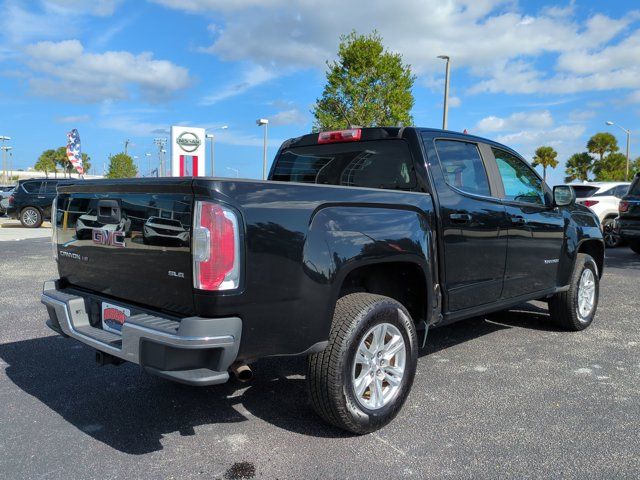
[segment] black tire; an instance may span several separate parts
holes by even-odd
[[[340,428],[356,434],[366,434],[379,429],[388,424],[397,414],[406,400],[414,380],[418,355],[418,346],[415,326],[408,312],[399,302],[387,297],[365,293],[353,293],[340,298],[336,305],[328,345],[324,351],[308,356],[307,383],[311,403],[315,411],[326,421]],[[361,343],[372,328],[383,323],[390,324],[399,330],[404,342],[405,368],[396,393],[381,407],[373,410],[364,407],[356,397],[352,375],[357,351]],[[388,383],[385,388],[392,388]]]
[[[43,222],[42,213],[38,208],[34,207],[26,207],[20,211],[20,221],[23,227],[28,228],[39,228]]]
[[[614,223],[615,223],[613,218],[608,218],[603,221],[602,226],[603,235],[605,242],[606,247],[611,248],[616,248],[622,244],[622,240],[619,234],[615,231],[614,227]]]
[[[629,244],[630,247],[632,251],[633,251],[637,254],[640,254],[640,241],[630,241]]]
[[[549,301],[549,310],[552,320],[557,324],[563,328],[570,331],[581,331],[588,327],[592,322],[597,309],[599,294],[599,278],[597,270],[597,266],[593,258],[586,254],[578,253],[571,279],[569,290],[555,294]],[[593,304],[588,314],[584,315],[579,312],[579,304],[580,282],[585,270],[590,270],[593,277],[594,287],[594,297]]]

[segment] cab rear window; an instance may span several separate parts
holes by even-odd
[[[385,140],[379,141],[339,143],[293,148],[284,150],[277,159],[271,175],[271,180],[279,181],[390,189],[413,190],[416,185],[414,168],[408,146],[403,140]]]

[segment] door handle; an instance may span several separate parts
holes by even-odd
[[[517,225],[522,225],[526,224],[526,220],[524,217],[520,216],[512,216],[511,219],[511,223]]]
[[[453,213],[449,215],[450,220],[455,223],[466,223],[470,221],[471,221],[471,215],[467,214],[459,213]]]

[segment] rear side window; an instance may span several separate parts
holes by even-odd
[[[30,182],[26,182],[23,184],[23,188],[26,192],[31,193],[39,193],[42,182],[40,181],[32,181]]]
[[[412,159],[407,144],[401,140],[385,140],[381,141],[355,142],[318,145],[286,149],[278,157],[270,180],[280,181],[391,189],[412,190],[416,184]]]
[[[444,175],[447,183],[451,186],[468,193],[486,196],[490,196],[490,191],[487,174],[478,148],[476,144],[468,142],[447,140],[436,140],[435,145]]]
[[[542,185],[542,181],[524,161],[517,157],[507,152],[498,149],[492,148],[503,183],[505,192],[505,199],[518,202],[544,205],[544,189]]]
[[[640,176],[637,175],[629,188],[628,192],[627,194],[636,196],[640,196]]]

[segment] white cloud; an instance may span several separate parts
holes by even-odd
[[[284,110],[277,113],[268,117],[270,124],[275,126],[286,125],[294,125],[303,126],[309,122],[309,117],[303,112],[296,108],[291,108],[293,109]]]
[[[570,120],[578,122],[585,121],[594,118],[598,113],[593,110],[574,110],[569,113]]]
[[[43,2],[46,9],[57,14],[69,15],[88,14],[100,16],[108,16],[112,15],[122,0],[46,0]]]
[[[78,102],[89,102],[109,100],[121,100],[131,98],[134,90],[142,99],[154,101],[166,98],[175,92],[188,86],[191,80],[187,69],[176,65],[169,61],[154,59],[152,54],[147,52],[136,55],[125,51],[109,51],[97,54],[86,52],[79,40],[68,40],[59,42],[44,41],[29,45],[24,49],[27,64],[31,70],[29,85],[32,93],[43,96],[52,96]]]
[[[476,124],[475,129],[480,132],[490,132],[511,131],[520,128],[541,128],[550,127],[553,123],[553,118],[549,110],[543,110],[544,111],[517,112],[507,117],[488,116],[482,119]]]
[[[85,123],[91,120],[91,117],[88,115],[76,115],[74,116],[67,116],[57,117],[56,120],[57,123]]]
[[[442,71],[442,64],[435,56],[444,52],[451,56],[453,68],[467,67],[480,81],[473,92],[537,93],[564,93],[615,88],[640,88],[640,76],[636,59],[640,57],[635,33],[625,36],[639,16],[635,11],[627,12],[619,19],[595,13],[583,21],[577,18],[573,3],[541,9],[538,14],[522,14],[517,2],[510,0],[406,0],[401,8],[392,9],[384,0],[370,0],[364,9],[362,3],[326,0],[320,5],[309,0],[273,1],[244,0],[233,2],[222,0],[152,0],[165,6],[210,17],[215,15],[222,20],[210,29],[215,38],[207,51],[227,60],[248,61],[279,72],[292,68],[324,68],[324,61],[335,56],[339,36],[353,29],[365,33],[377,28],[389,49],[402,53],[416,73],[426,78]],[[558,56],[555,75],[543,75],[537,68],[537,59],[549,54]],[[407,22],[407,12],[411,12],[411,21]]]
[[[461,102],[462,103],[460,98],[456,96],[453,96],[448,99],[448,106],[451,108],[455,108],[461,106]]]
[[[221,101],[241,94],[250,89],[269,81],[277,76],[273,71],[268,70],[261,66],[257,65],[244,71],[239,80],[218,89],[205,97],[201,101],[201,105],[211,105]]]

